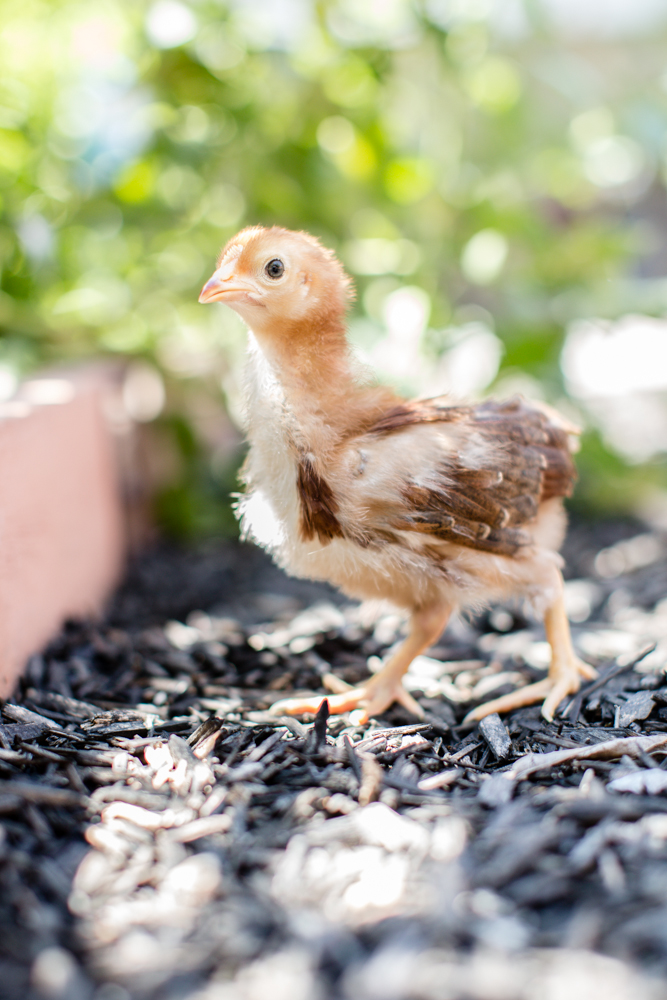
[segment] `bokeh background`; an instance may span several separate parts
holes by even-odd
[[[181,538],[235,532],[228,501],[242,452],[239,395],[245,330],[231,310],[197,305],[197,294],[212,270],[220,246],[243,225],[259,223],[309,229],[338,251],[357,285],[350,332],[359,354],[402,391],[463,396],[520,392],[550,401],[585,427],[575,507],[585,516],[636,513],[667,523],[667,196],[667,7],[662,0],[193,0],[0,0],[0,400],[11,398],[22,375],[39,367],[92,355],[131,357],[124,392],[132,416],[149,425],[158,521]]]

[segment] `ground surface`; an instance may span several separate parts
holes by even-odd
[[[60,1000],[558,1000],[648,1000],[667,997],[667,642],[667,543],[645,526],[617,525],[574,528],[568,540],[568,602],[579,651],[600,668],[600,678],[547,726],[535,707],[465,730],[459,723],[470,706],[540,675],[546,653],[541,631],[504,607],[471,622],[456,621],[428,657],[417,660],[407,682],[427,713],[422,725],[396,710],[360,729],[343,717],[307,724],[266,715],[269,704],[293,688],[316,688],[327,669],[355,683],[400,636],[400,621],[391,614],[362,614],[325,589],[287,580],[254,550],[225,545],[188,553],[157,552],[135,567],[104,624],[72,624],[31,664],[20,692],[3,708],[0,747],[0,997]]]

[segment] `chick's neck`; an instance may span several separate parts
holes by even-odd
[[[251,338],[251,369],[255,369],[254,399],[272,408],[274,419],[282,421],[291,438],[303,449],[313,452],[323,458],[341,442],[373,421],[387,404],[391,391],[370,386],[352,357],[342,317],[327,317],[327,321],[306,324],[293,324],[278,331],[274,328],[270,335],[258,330]],[[253,405],[251,401],[250,414],[250,437],[252,441]]]

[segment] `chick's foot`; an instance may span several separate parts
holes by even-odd
[[[582,678],[590,680],[597,676],[597,671],[577,657],[574,651],[563,595],[562,578],[556,570],[557,595],[552,604],[547,608],[544,619],[546,637],[553,653],[547,679],[523,687],[512,693],[479,706],[465,716],[464,723],[477,721],[494,712],[505,712],[542,701],[542,715],[550,723],[558,706],[563,699],[578,692]]]
[[[581,685],[581,679],[594,679],[598,671],[572,654],[566,659],[553,662],[549,672],[549,676],[544,680],[522,687],[511,693],[483,704],[469,712],[463,720],[464,724],[477,721],[493,713],[503,713],[542,701],[542,715],[548,722],[552,721],[556,710],[561,701],[569,695],[577,693]]]
[[[351,724],[359,725],[364,724],[371,717],[380,715],[396,701],[418,718],[423,718],[424,713],[421,707],[402,685],[401,680],[390,676],[383,676],[383,671],[361,685],[354,687],[347,686],[339,679],[329,675],[324,678],[325,685],[336,689],[338,693],[326,696],[315,694],[281,700],[273,704],[270,709],[271,714],[280,715],[298,715],[306,713],[315,714],[325,699],[329,701],[329,709],[332,714],[352,713]]]
[[[364,724],[370,717],[380,715],[396,701],[419,719],[425,717],[422,708],[403,686],[402,680],[413,659],[436,641],[446,625],[450,612],[450,607],[442,603],[416,610],[411,616],[409,633],[405,640],[387,659],[379,672],[356,687],[351,687],[333,674],[325,674],[322,679],[325,687],[334,692],[333,697],[328,697],[329,709],[333,715],[350,711],[352,724]],[[313,695],[299,698],[284,699],[274,704],[270,711],[276,715],[287,714],[316,713],[326,696]]]

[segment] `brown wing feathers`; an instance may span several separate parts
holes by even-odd
[[[462,456],[454,454],[436,471],[429,486],[408,482],[403,489],[405,512],[392,527],[418,531],[481,550],[507,555],[513,554],[530,539],[519,527],[535,517],[540,503],[548,498],[571,495],[576,474],[569,450],[567,434],[550,422],[547,416],[517,398],[501,403],[491,401],[472,407],[445,407],[437,401],[422,401],[397,407],[374,425],[371,432],[377,434],[389,433],[407,425],[424,422],[448,422],[466,425],[464,439],[475,433],[481,440],[482,449],[488,456],[483,468],[468,468]]]
[[[301,507],[300,533],[303,540],[311,540],[317,535],[322,544],[326,544],[336,537],[344,534],[337,516],[339,506],[331,488],[327,482],[315,469],[309,456],[302,456],[298,464],[297,483]]]
[[[368,433],[379,434],[388,433],[411,425],[438,422],[455,422],[465,418],[470,408],[447,406],[443,404],[437,398],[430,400],[418,400],[402,402],[389,410],[368,428]]]
[[[502,403],[489,401],[476,406],[447,407],[439,399],[400,403],[386,413],[366,431],[374,435],[390,434],[410,425],[440,422],[462,425],[463,444],[475,437],[481,454],[486,457],[482,468],[471,468],[460,454],[451,454],[434,473],[428,486],[412,481],[404,483],[400,492],[404,509],[384,527],[396,530],[412,530],[477,549],[512,556],[530,538],[520,527],[535,518],[540,503],[553,497],[571,495],[576,476],[565,431],[554,425],[545,414],[516,398]],[[300,455],[297,485],[301,504],[301,536],[305,541],[317,536],[322,544],[345,535],[338,516],[339,505],[329,484],[315,469],[309,456]],[[387,540],[387,531],[376,534]],[[363,545],[371,539],[364,535]]]

